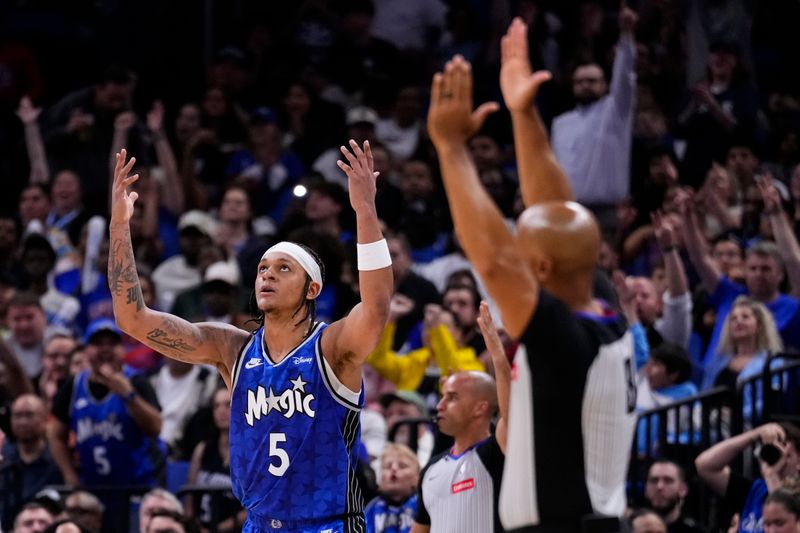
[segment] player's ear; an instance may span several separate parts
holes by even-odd
[[[317,298],[321,292],[321,286],[315,282],[311,282],[307,291],[306,296],[307,299],[313,300]]]

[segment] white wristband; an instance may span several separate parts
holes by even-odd
[[[386,239],[366,244],[357,244],[357,249],[358,271],[373,271],[391,266],[392,262]]]

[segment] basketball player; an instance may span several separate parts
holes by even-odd
[[[485,103],[472,112],[472,81],[470,65],[458,55],[434,76],[427,128],[437,151],[457,235],[466,254],[499,307],[506,331],[520,342],[511,389],[507,441],[503,443],[506,460],[499,507],[501,520],[507,530],[577,532],[592,515],[620,516],[625,510],[624,480],[635,420],[635,394],[632,339],[623,320],[592,297],[593,275],[601,241],[598,225],[588,210],[573,202],[569,184],[554,159],[542,126],[532,107],[537,87],[550,77],[543,73],[532,74],[527,59],[526,27],[517,19],[504,39],[501,86],[512,115],[523,196],[528,207],[518,220],[516,237],[508,229],[499,210],[481,185],[466,144],[498,104]],[[615,531],[619,522],[613,517],[611,526]]]
[[[233,491],[248,511],[244,532],[337,532],[364,531],[362,496],[355,472],[360,434],[359,413],[363,400],[361,365],[377,344],[386,322],[393,285],[390,255],[379,228],[374,202],[376,187],[372,156],[368,143],[361,147],[351,140],[349,149],[341,148],[348,162],[338,164],[348,177],[350,202],[356,214],[361,300],[345,318],[329,325],[314,321],[314,301],[324,286],[324,267],[314,252],[297,244],[282,242],[267,250],[259,263],[254,295],[264,324],[251,334],[224,323],[190,323],[172,315],[148,309],[143,302],[131,244],[129,223],[138,193],[126,190],[139,176],[128,176],[136,160],[126,161],[125,151],[117,155],[112,195],[110,234],[109,280],[117,323],[124,331],[167,356],[186,362],[210,364],[217,368],[231,391],[230,460]]]

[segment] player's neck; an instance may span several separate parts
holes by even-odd
[[[577,279],[573,278],[568,280],[552,280],[546,288],[553,295],[563,302],[574,312],[598,312],[597,304],[592,295],[592,287],[593,281],[590,279]]]
[[[462,454],[473,446],[491,436],[491,433],[486,426],[468,428],[461,434],[454,436],[454,444],[451,450],[452,454],[457,456]]]
[[[313,325],[310,319],[300,321],[297,317],[286,316],[288,317],[269,316],[265,317],[263,334],[266,351],[274,362],[279,362],[292,350],[298,346],[308,335]]]

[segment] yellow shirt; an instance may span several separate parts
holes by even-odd
[[[405,354],[399,354],[392,350],[396,329],[396,324],[387,324],[378,346],[366,360],[382,377],[395,384],[399,390],[417,390],[423,381],[426,369],[432,357],[435,361],[440,370],[442,375],[448,375],[455,372],[469,370],[485,371],[483,364],[479,361],[473,347],[458,347],[452,335],[443,324],[432,328],[429,333],[430,341],[430,347],[424,347]]]

